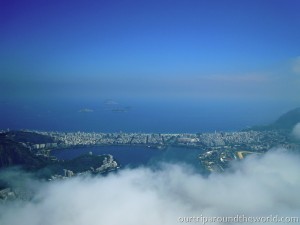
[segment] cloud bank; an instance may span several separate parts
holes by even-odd
[[[299,193],[300,185],[300,157],[282,151],[272,151],[261,157],[250,157],[241,162],[235,163],[229,171],[223,174],[213,174],[208,177],[204,177],[197,173],[187,166],[183,165],[163,165],[160,169],[152,170],[148,168],[127,169],[106,177],[88,178],[78,178],[42,184],[31,201],[0,206],[0,225],[17,225],[21,224],[40,225],[81,225],[85,224],[132,225],[147,225],[164,224],[168,225],[181,224],[178,217],[202,216],[234,216],[238,214],[250,216],[267,216],[271,215],[288,216],[300,216],[300,197]]]
[[[300,56],[298,56],[298,57],[294,59],[292,68],[294,73],[300,74]]]
[[[296,139],[300,140],[300,123],[297,123],[294,127],[292,133],[292,134]]]

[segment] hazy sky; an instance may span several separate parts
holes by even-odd
[[[50,1],[40,0],[17,1],[13,0],[2,0],[0,4],[0,71],[1,75],[0,90],[1,96],[5,98],[33,97],[38,95],[45,96],[80,96],[89,97],[148,96],[169,97],[176,96],[199,97],[222,97],[277,98],[290,99],[300,102],[298,92],[300,72],[300,2],[296,0],[257,0],[241,1],[167,0],[163,1],[97,0]]]

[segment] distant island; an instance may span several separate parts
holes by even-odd
[[[91,113],[95,111],[93,109],[85,108],[83,109],[81,109],[77,112],[82,113]]]

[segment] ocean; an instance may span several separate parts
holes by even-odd
[[[35,99],[19,101],[1,101],[0,129],[26,129],[46,131],[66,131],[103,132],[131,132],[176,133],[190,133],[224,131],[234,131],[244,129],[251,126],[271,123],[283,113],[294,107],[290,104],[280,104],[277,102],[234,100],[220,100],[186,99],[157,99],[153,98],[143,99],[71,99],[66,99]]]

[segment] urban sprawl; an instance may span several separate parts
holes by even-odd
[[[125,133],[121,132],[115,133],[103,133],[71,132],[38,132],[38,133],[52,137],[55,141],[55,143],[36,144],[30,147],[38,151],[38,154],[48,155],[52,148],[69,148],[81,146],[99,146],[116,145],[145,146],[151,148],[164,150],[170,146],[175,147],[183,147],[193,149],[203,149],[203,154],[199,155],[200,162],[209,171],[221,172],[226,168],[231,160],[238,159],[243,159],[246,155],[263,153],[274,147],[281,147],[287,149],[292,149],[297,147],[289,139],[285,132],[274,130],[272,131],[253,131],[231,132],[224,132],[202,133],[193,134],[187,133],[178,134],[166,133],[162,134],[152,133]]]

